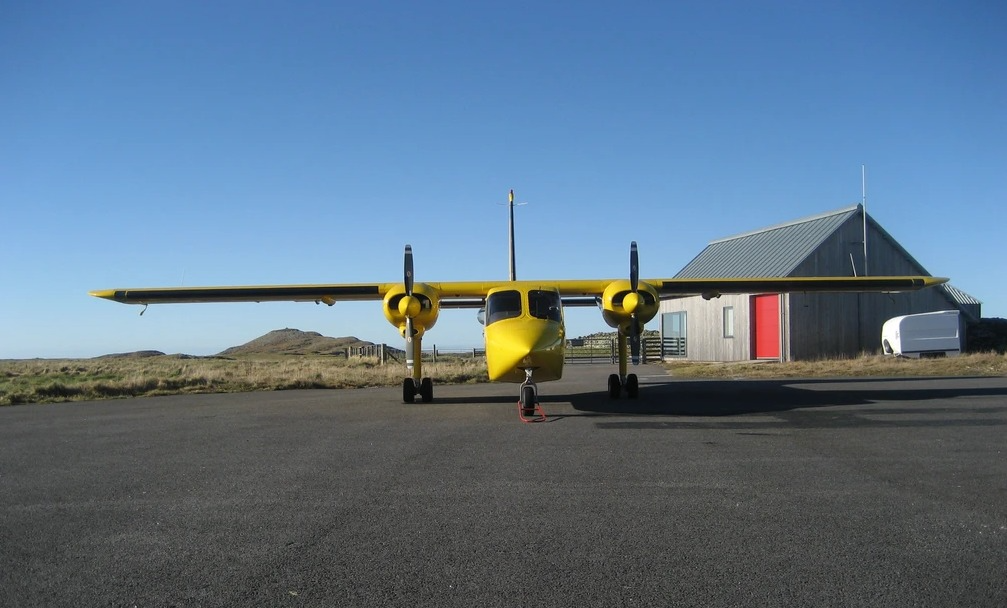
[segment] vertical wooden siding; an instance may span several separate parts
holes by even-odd
[[[747,360],[750,356],[750,316],[748,295],[728,295],[707,302],[700,297],[683,298],[662,302],[661,313],[685,311],[687,315],[687,359],[699,361],[718,361]],[[723,309],[727,306],[733,306],[735,329],[733,338],[723,338]]]
[[[856,356],[863,352],[880,352],[880,334],[883,323],[889,318],[900,315],[955,309],[940,290],[932,288],[918,292],[895,294],[864,293],[860,294],[791,294],[789,314],[790,357],[795,360],[842,356]],[[792,276],[852,276],[855,264],[858,276],[863,274],[863,228],[860,217],[854,216],[844,224],[795,270]],[[927,272],[908,256],[885,233],[868,223],[868,270],[870,275],[915,275]]]
[[[863,352],[880,352],[880,331],[885,320],[898,315],[956,309],[940,289],[931,288],[917,292],[898,294],[787,294],[782,299],[783,357],[789,360],[802,360],[841,356],[856,356]],[[699,297],[685,298],[662,302],[661,312],[684,311],[688,312],[688,359],[702,361],[722,361],[752,359],[750,295],[723,296],[708,302]],[[863,228],[861,216],[854,215],[840,227],[792,272],[790,276],[850,276],[863,274]],[[911,275],[926,274],[925,270],[902,250],[884,231],[869,222],[868,233],[868,269],[870,275]],[[722,308],[733,305],[736,325],[734,339],[724,339],[722,333]]]

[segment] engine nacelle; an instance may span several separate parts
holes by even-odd
[[[391,289],[385,296],[383,303],[383,311],[387,320],[398,329],[404,337],[406,328],[406,318],[412,317],[415,336],[422,336],[425,330],[434,327],[439,314],[439,292],[424,283],[414,283],[412,296],[407,296],[404,284]]]
[[[609,326],[626,330],[630,329],[634,314],[641,327],[655,317],[659,309],[659,298],[657,290],[652,286],[642,281],[639,282],[637,292],[632,291],[630,280],[617,280],[608,285],[603,294],[600,304],[603,318]]]

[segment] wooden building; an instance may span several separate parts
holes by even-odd
[[[665,354],[700,361],[732,361],[756,359],[803,360],[840,356],[856,356],[863,352],[879,352],[882,323],[894,316],[944,310],[961,310],[963,322],[980,319],[980,302],[961,291],[947,285],[917,292],[897,294],[759,294],[727,295],[711,300],[695,297],[663,301],[660,314],[662,336],[671,351]],[[676,278],[856,276],[873,275],[930,275],[926,270],[859,205],[711,242],[703,251],[677,274]],[[865,233],[867,238],[866,260],[864,242]]]

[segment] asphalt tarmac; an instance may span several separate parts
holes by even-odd
[[[436,386],[434,404],[403,405],[399,389],[323,390],[188,396],[0,408],[0,606],[1007,606],[1007,378],[802,381],[698,381],[669,379],[659,368],[641,367],[641,399],[610,401],[603,392],[609,365],[567,367],[567,379],[540,386],[547,422],[527,425],[518,420],[515,385]]]

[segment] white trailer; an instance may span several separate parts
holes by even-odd
[[[959,311],[941,311],[931,313],[917,314],[895,317],[885,322],[882,329],[882,346],[885,354],[913,358],[955,356],[961,354],[963,334]]]

